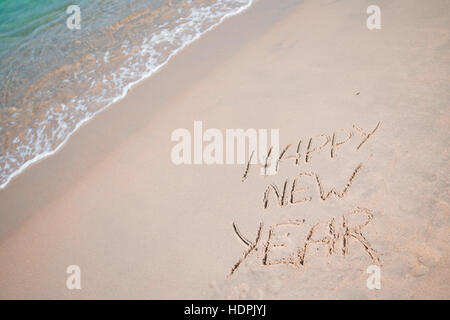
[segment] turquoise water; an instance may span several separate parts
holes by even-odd
[[[141,9],[148,7],[158,8],[163,4],[164,0],[98,0],[94,1],[90,0],[79,0],[75,2],[72,0],[1,0],[0,5],[0,54],[7,52],[21,43],[26,42],[36,37],[46,42],[55,41],[60,41],[67,37],[71,40],[82,37],[96,29],[113,24],[118,20]],[[67,34],[67,30],[60,29],[65,26],[65,20],[69,17],[66,13],[66,8],[71,4],[76,4],[82,9],[83,13],[84,27],[82,32]]]
[[[40,51],[47,41],[41,42],[42,35],[46,34],[56,23],[64,21],[64,6],[70,1],[52,1],[46,0],[42,1],[22,0],[7,0],[0,2],[0,81],[2,90],[0,94],[0,108],[4,108],[13,104],[15,93],[11,90],[20,90],[19,86],[25,89],[26,80],[38,74],[38,70],[32,70],[29,66],[27,72],[26,64],[32,63],[32,60],[25,60]]]
[[[49,27],[56,22],[65,18],[64,13],[65,9],[72,1],[56,0],[43,0],[39,1],[31,0],[4,0],[0,2],[0,54],[6,53],[14,47],[32,37],[33,33],[37,33],[44,28]]]
[[[27,88],[27,84],[42,76],[45,72],[78,59],[80,55],[86,53],[86,48],[79,44],[80,41],[86,43],[96,37],[105,27],[113,25],[121,19],[144,8],[158,9],[164,1],[132,0],[99,0],[95,1],[81,0],[77,2],[82,14],[82,29],[74,31],[67,29],[66,20],[70,16],[66,12],[66,8],[74,1],[60,0],[9,0],[0,2],[0,83],[11,85],[8,89],[2,90],[0,96],[0,108],[13,105],[21,92]]]
[[[76,2],[63,0],[0,0],[0,188],[4,186],[16,175],[32,163],[55,152],[83,123],[114,102],[126,95],[131,86],[154,73],[177,52],[228,17],[237,14],[251,5],[252,0],[99,0],[80,0]],[[81,28],[72,30],[67,27],[66,21],[70,15],[66,13],[67,6],[77,4],[81,12]]]

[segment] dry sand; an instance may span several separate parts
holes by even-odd
[[[288,1],[262,0],[239,16],[230,19],[181,52],[162,70],[133,89],[127,96],[81,128],[59,152],[28,169],[0,192],[0,298],[290,298],[348,298],[353,299],[450,298],[449,222],[449,146],[450,2],[443,0],[424,1],[418,0],[376,1],[382,12],[382,30],[367,30],[366,25],[368,1]],[[245,183],[240,181],[246,165],[174,165],[171,160],[171,132],[178,128],[192,129],[194,120],[201,120],[205,128],[280,129],[280,148],[293,144],[285,155],[292,155],[300,138],[305,146],[312,136],[316,144],[323,133],[338,142],[352,132],[351,140],[337,147],[331,158],[331,143],[311,154],[307,164],[304,151],[297,166],[294,159],[282,160],[277,176],[261,177],[258,166],[251,166]],[[288,199],[281,208],[271,193],[267,210],[263,206],[264,191],[272,183],[280,189],[288,178]],[[230,270],[249,248],[233,231],[233,221],[253,246],[260,223],[264,224],[255,247],[229,278]],[[81,267],[82,290],[67,290],[65,270],[70,264]],[[290,190],[293,179],[298,176],[311,201],[289,204]],[[370,290],[366,287],[367,267],[376,264],[381,266],[381,290]],[[345,194],[321,199],[316,174],[324,191],[334,187],[340,192],[361,162]],[[381,125],[357,151],[358,144],[365,139],[357,127],[369,134],[381,121]]]

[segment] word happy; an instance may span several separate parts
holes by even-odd
[[[208,165],[217,164],[247,164],[242,181],[246,180],[251,164],[262,164],[260,175],[273,175],[277,173],[279,164],[282,160],[293,159],[298,166],[302,158],[305,163],[310,163],[313,154],[327,148],[331,159],[335,158],[340,147],[358,135],[355,151],[358,151],[377,130],[381,126],[381,121],[372,130],[366,131],[355,125],[349,130],[335,130],[329,134],[324,134],[306,139],[304,144],[302,140],[297,143],[294,154],[287,155],[293,147],[290,143],[280,153],[279,134],[279,129],[226,129],[224,134],[220,129],[210,128],[203,131],[203,121],[194,121],[193,134],[186,128],[180,128],[173,131],[170,140],[178,143],[171,149],[171,160],[176,165],[204,164]],[[245,161],[249,154],[249,161]],[[270,132],[270,144],[269,141],[269,130]]]

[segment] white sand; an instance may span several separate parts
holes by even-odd
[[[369,299],[384,298],[450,298],[448,154],[450,47],[450,3],[446,1],[395,0],[377,1],[382,13],[382,30],[366,29],[367,1],[306,1],[296,6],[265,0],[258,2],[244,14],[230,19],[179,54],[158,74],[139,85],[124,99],[88,123],[55,155],[37,164],[12,181],[0,194],[0,298],[334,298]],[[172,131],[178,128],[192,129],[194,120],[202,120],[205,128],[280,129],[281,149],[302,139],[304,148],[309,138],[336,132],[340,141],[351,130],[355,136],[337,148],[334,159],[330,155],[330,143],[319,152],[313,153],[307,164],[302,157],[297,167],[293,160],[281,161],[278,175],[265,178],[251,165],[247,181],[241,182],[244,165],[174,165],[170,159]],[[311,201],[278,207],[272,196],[267,210],[263,209],[264,190],[273,182],[279,189],[287,178],[290,182],[301,173],[317,173],[324,189],[342,190],[354,170],[361,164],[344,197],[321,200],[315,178],[303,175],[301,185],[309,188],[305,194]],[[330,256],[327,243],[308,243],[303,265],[273,264],[276,258],[286,258],[297,249],[302,248],[312,226],[322,222],[310,241],[330,237],[329,225],[333,218],[335,249]],[[260,221],[264,223],[257,251],[250,254],[231,277],[227,277],[233,265],[243,256],[246,246],[233,231],[233,221],[250,241],[254,241]],[[358,207],[369,209],[374,218],[360,231],[370,245],[365,249],[354,227],[368,217],[365,210],[355,217],[347,216],[350,235],[342,227],[343,215]],[[82,273],[82,290],[66,289],[66,266],[79,265]],[[367,266],[381,264],[381,290],[369,290],[366,286]],[[355,150],[364,137],[352,125],[370,133],[381,120],[381,125],[360,149]],[[305,219],[301,225],[275,226],[280,223]],[[288,247],[272,247],[283,240]],[[267,242],[271,225],[273,238]],[[344,248],[342,241],[346,235],[348,242]]]

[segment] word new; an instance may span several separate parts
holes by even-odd
[[[282,191],[281,192],[273,182],[267,187],[264,193],[263,203],[264,209],[267,209],[269,202],[269,198],[271,194],[274,194],[280,207],[284,207],[288,205],[292,205],[305,202],[308,202],[312,200],[312,196],[308,194],[304,194],[309,188],[304,185],[300,185],[304,178],[312,179],[316,185],[321,199],[325,201],[332,195],[338,198],[343,198],[350,188],[354,179],[363,166],[361,162],[354,170],[343,189],[339,192],[334,187],[327,191],[324,190],[323,184],[318,174],[314,172],[301,172],[293,179],[288,191],[288,187],[289,179],[286,179],[283,185]],[[302,193],[302,197],[298,195]]]

